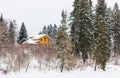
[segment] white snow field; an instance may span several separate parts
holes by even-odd
[[[30,70],[26,73],[27,72],[15,73],[14,72],[6,74],[0,73],[0,78],[120,78],[120,66],[111,65],[107,65],[106,70],[107,71],[98,70],[96,71],[95,72],[93,67],[86,67],[86,69],[82,70],[79,69],[71,71],[65,71],[62,73],[58,71],[51,71],[53,70],[47,71],[43,70],[39,71],[35,70]]]

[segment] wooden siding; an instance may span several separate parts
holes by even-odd
[[[51,39],[47,36],[44,36],[40,39],[39,40],[38,44],[47,45],[51,45],[52,43]]]

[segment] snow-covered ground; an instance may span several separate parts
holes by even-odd
[[[34,70],[30,70],[26,73],[27,72],[15,73],[11,72],[13,73],[3,74],[1,72],[0,77],[1,78],[120,78],[120,66],[110,65],[108,64],[106,68],[106,71],[98,70],[96,71],[95,72],[93,67],[86,67],[86,69],[82,70],[79,69],[71,71],[66,71],[62,73],[58,71],[51,71],[53,70],[49,71],[45,71],[45,70],[40,71]]]

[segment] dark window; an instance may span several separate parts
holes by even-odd
[[[46,41],[46,37],[45,36],[44,41]]]
[[[42,41],[42,38],[39,40]]]

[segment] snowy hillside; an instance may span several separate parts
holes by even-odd
[[[120,66],[110,65],[108,63],[107,67],[107,71],[105,71],[105,72],[100,70],[96,71],[92,71],[95,70],[91,67],[87,67],[84,71],[83,69],[82,71],[78,69],[79,70],[68,71],[61,73],[58,71],[44,71],[30,70],[26,73],[25,72],[17,73],[2,74],[0,74],[0,78],[120,78],[120,74],[119,76],[120,70]]]
[[[31,46],[23,45],[25,46],[20,46],[12,49],[10,48],[6,49],[8,50],[8,52],[1,52],[0,65],[0,78],[120,78],[119,74],[120,70],[120,56],[115,57],[111,57],[106,66],[106,71],[104,71],[99,68],[97,68],[97,71],[94,71],[94,66],[95,66],[93,61],[92,60],[88,60],[85,66],[83,66],[82,61],[82,59],[78,58],[77,60],[76,58],[78,66],[77,64],[74,69],[70,71],[64,70],[63,73],[60,72],[59,63],[58,64],[59,61],[56,56],[57,56],[57,52],[52,49],[48,47],[39,46]],[[2,50],[4,51],[4,49],[0,49]]]

